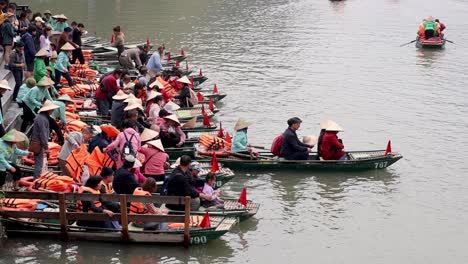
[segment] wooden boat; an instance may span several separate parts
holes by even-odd
[[[236,218],[231,218],[213,215],[210,219],[211,227],[199,227],[200,218],[190,214],[190,197],[150,196],[116,195],[46,193],[10,192],[5,193],[6,198],[37,199],[51,201],[58,201],[58,211],[32,211],[0,210],[0,221],[8,236],[18,235],[23,236],[34,236],[42,238],[59,238],[65,241],[72,240],[85,240],[115,242],[148,243],[181,244],[188,246],[192,244],[204,244],[220,237],[229,231],[237,222]],[[185,204],[185,209],[184,215],[151,215],[127,214],[127,202]],[[77,200],[88,201],[105,201],[120,202],[121,212],[111,217],[101,213],[86,213],[68,212],[66,205],[67,201],[73,203]],[[99,228],[90,228],[73,225],[69,223],[76,220],[99,221],[121,221],[121,230],[114,230]],[[147,231],[133,225],[130,221],[140,221],[174,223],[183,223],[180,229],[167,229],[151,231]],[[54,223],[50,223],[51,219],[55,219]]]
[[[211,127],[209,127],[205,125],[201,122],[197,122],[195,126],[196,127],[190,128],[182,128],[182,129],[186,134],[190,132],[210,132],[218,129],[216,124],[212,124]]]
[[[259,211],[260,204],[256,203],[252,203],[250,200],[245,207],[236,200],[224,200],[224,209],[207,209],[202,207],[197,211],[191,211],[190,213],[193,215],[204,215],[208,211],[211,219],[211,216],[226,217],[230,217],[239,219],[239,221],[243,221],[255,215]],[[169,214],[184,214],[184,211],[169,210]]]
[[[223,167],[223,164],[219,164],[220,168],[215,174],[216,176],[215,189],[221,187],[233,179],[235,176],[234,172],[229,168],[225,167]],[[211,164],[208,162],[199,162],[203,169],[204,170],[199,173],[198,177],[203,180],[205,179],[206,175],[210,172],[211,168]],[[166,171],[166,175],[170,175],[172,171],[172,169]],[[159,188],[159,183],[158,186]]]
[[[176,148],[178,147],[172,148],[165,148],[165,152],[170,156],[168,157],[172,160],[175,160],[180,157],[184,155],[187,155],[193,158],[195,157],[195,147],[193,146],[182,146],[184,147]]]
[[[187,122],[191,120],[192,118],[196,117],[198,121],[202,121],[204,117],[202,113],[202,112],[201,108],[192,108],[186,109],[188,108],[184,109],[181,109],[174,111],[178,118],[180,122]],[[211,119],[215,114],[210,110],[205,108],[205,112],[207,116]]]
[[[355,151],[349,152],[350,160],[319,160],[316,153],[311,153],[308,160],[287,160],[276,158],[270,153],[264,152],[256,159],[251,159],[249,155],[239,154],[232,154],[228,158],[218,157],[217,160],[226,166],[238,170],[311,170],[309,171],[318,170],[343,171],[356,170],[366,170],[383,169],[388,167],[402,158],[401,154],[394,152],[385,155],[385,150],[377,150],[373,151]],[[198,149],[198,144],[194,146]],[[208,156],[204,156],[207,158],[208,162]]]
[[[183,110],[193,110],[197,109],[197,110],[199,109],[201,113],[202,104],[197,104],[192,107],[182,108],[178,109],[178,111]],[[219,112],[220,111],[215,105],[214,108],[212,111],[208,109],[208,105],[204,105],[205,110],[208,110],[215,114]]]
[[[188,79],[193,78],[193,84],[194,86],[198,86],[207,80],[209,79],[205,76],[195,75],[191,75],[193,76],[187,76],[190,78]]]
[[[417,38],[416,45],[416,47],[421,48],[435,49],[439,49],[444,48],[446,41],[445,39],[441,39],[438,37],[432,37],[434,38],[426,39],[428,40],[424,39]]]

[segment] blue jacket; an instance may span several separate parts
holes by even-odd
[[[0,171],[5,171],[10,170],[12,166],[11,167],[10,163],[15,164],[18,157],[19,156],[21,156],[28,155],[28,151],[22,150],[15,147],[17,146],[8,143],[0,139]]]
[[[247,131],[244,129],[242,129],[237,131],[234,137],[231,151],[233,152],[237,152],[246,151],[247,149],[248,142],[247,137]]]

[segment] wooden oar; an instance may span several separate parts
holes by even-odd
[[[233,152],[231,152],[230,155],[239,157],[244,158],[248,158],[252,160],[255,159],[261,159],[274,160],[276,159],[264,156],[256,156],[245,154]]]
[[[454,42],[447,39],[445,39],[446,41],[450,43],[455,44]]]
[[[250,147],[258,149],[266,149],[266,148],[262,146],[250,145]]]
[[[413,40],[413,41],[400,45],[400,47],[402,47],[409,44],[413,43],[417,41],[417,39]]]

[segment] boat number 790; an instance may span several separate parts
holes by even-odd
[[[193,244],[197,245],[198,244],[203,244],[207,243],[207,237],[205,236],[198,236],[194,237],[190,237],[190,243]]]
[[[388,163],[389,162],[386,161],[382,162],[374,163],[375,165],[375,169],[384,168],[386,168]]]

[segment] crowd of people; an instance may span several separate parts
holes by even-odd
[[[423,19],[423,20],[419,27],[418,33],[418,37],[421,39],[427,39],[425,40],[435,37],[437,37],[441,39],[443,38],[443,33],[442,33],[446,28],[445,24],[439,21],[441,20],[437,19],[434,19],[434,17],[430,16],[428,17]]]

